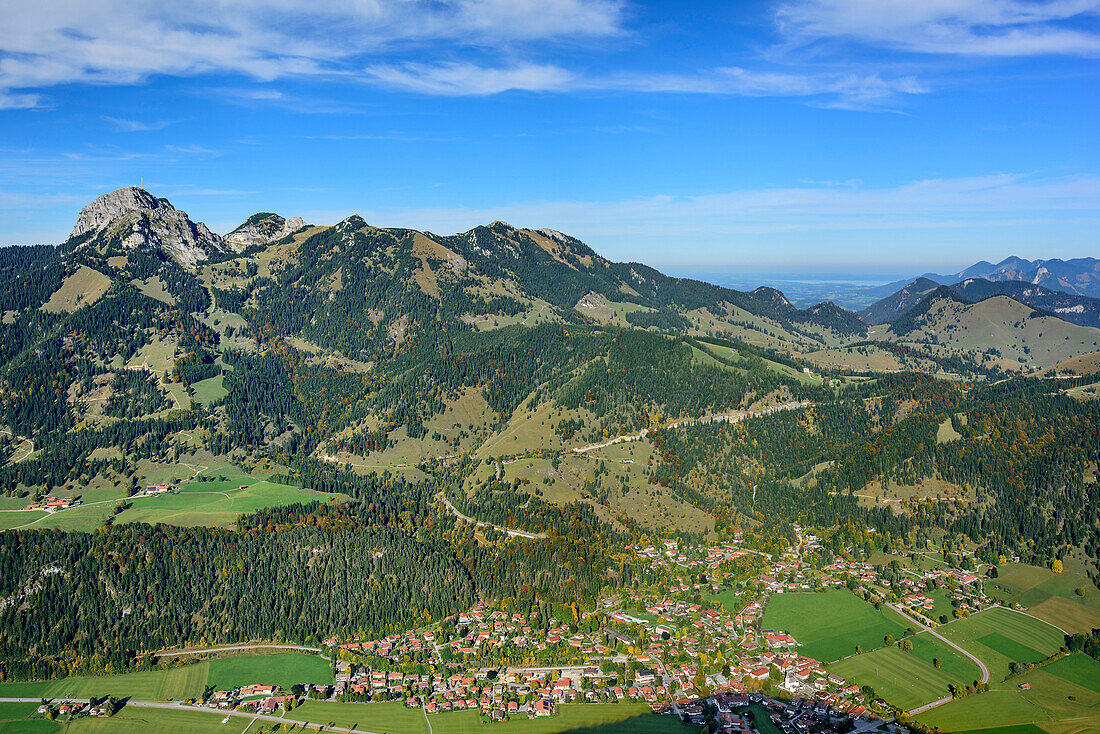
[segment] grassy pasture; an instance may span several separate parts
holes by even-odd
[[[502,724],[481,725],[478,711],[468,711],[440,714],[431,717],[432,734],[467,734],[478,731],[493,732],[522,732],[526,734],[557,734],[561,732],[580,734],[683,734],[696,730],[685,725],[677,717],[656,715],[645,704],[563,704],[555,707],[555,716],[528,720],[524,715]]]
[[[143,707],[126,707],[112,718],[82,718],[66,724],[63,731],[67,734],[146,734],[151,731],[160,734],[240,734],[250,727],[251,717],[233,715],[226,724],[221,723],[226,716],[225,712],[182,709],[178,710]]]
[[[767,605],[761,625],[762,629],[787,630],[802,645],[798,652],[823,661],[832,661],[853,654],[857,645],[868,651],[882,646],[885,634],[899,637],[908,626],[901,617],[885,608],[878,609],[844,588],[823,593],[785,593],[772,596]]]
[[[806,385],[820,385],[822,381],[820,377],[808,374],[784,364],[763,358],[764,366],[775,372]],[[735,349],[703,342],[703,346],[709,355],[713,355],[734,363],[744,362],[748,359]],[[715,366],[727,367],[716,359],[712,359],[708,361]],[[692,361],[704,363],[708,360],[696,357]],[[698,355],[698,349],[693,350]]]
[[[236,469],[224,471],[225,479],[208,482],[184,482],[179,492],[149,497],[126,498],[124,487],[103,487],[72,491],[84,500],[81,506],[51,514],[38,511],[14,512],[0,512],[0,530],[28,525],[34,528],[50,528],[74,531],[90,531],[103,525],[105,519],[120,502],[127,501],[133,506],[114,517],[117,523],[136,522],[163,523],[181,526],[232,526],[238,516],[264,508],[317,500],[324,502],[347,499],[345,495],[333,495],[271,482],[261,477],[245,474]],[[157,465],[142,472],[146,482],[169,482],[194,473],[192,466],[174,465]],[[69,491],[56,491],[54,496],[66,496]]]
[[[972,662],[938,639],[928,633],[920,633],[909,638],[913,645],[912,655],[917,657],[932,665],[935,657],[941,660],[941,671],[961,683],[969,683],[980,678],[980,671]]]
[[[183,485],[178,493],[133,500],[133,507],[118,515],[117,522],[130,522],[165,523],[182,526],[232,526],[239,515],[257,511],[262,508],[316,500],[329,501],[333,495],[271,482],[265,479],[244,475],[213,482],[193,482]]]
[[[333,683],[329,662],[320,656],[307,653],[279,653],[270,655],[247,655],[205,660],[183,666],[111,676],[73,677],[60,680],[0,683],[0,698],[58,698],[62,697],[83,698],[106,695],[124,696],[140,700],[178,700],[201,695],[206,687],[226,688],[256,683],[288,688],[295,683]]]
[[[329,661],[316,654],[290,652],[269,655],[225,657],[208,661],[208,673],[206,684],[222,689],[255,683],[279,686],[287,690],[296,683],[333,684],[333,677]]]
[[[738,604],[739,597],[735,589],[727,589],[719,593],[708,596],[708,600],[713,601],[717,601],[723,605],[728,612],[735,612],[739,609]]]
[[[175,299],[173,295],[166,290],[165,284],[158,275],[143,280],[137,279],[131,280],[130,284],[136,288],[145,295],[169,305],[175,305]]]
[[[597,320],[604,324],[608,324],[625,328],[631,328],[630,324],[626,319],[627,314],[639,311],[652,311],[648,307],[628,302],[619,302],[609,301],[601,296],[595,299],[582,299],[585,305],[578,305],[576,309],[589,317]]]
[[[6,530],[18,527],[35,521],[39,521],[46,517],[47,513],[44,511],[24,511],[6,510],[0,512],[0,530]],[[23,498],[23,503],[27,504],[27,498]]]
[[[1059,678],[1070,683],[1084,687],[1100,695],[1100,662],[1088,656],[1081,654],[1074,654],[1062,658],[1042,668],[1042,672]]]
[[[209,405],[218,400],[225,397],[229,392],[223,387],[224,375],[218,375],[207,379],[197,382],[192,385],[194,391],[193,402],[205,405]]]
[[[961,434],[956,431],[953,426],[950,418],[943,421],[937,428],[937,435],[936,439],[938,444],[943,444],[961,438]]]
[[[111,284],[111,279],[102,273],[86,266],[82,265],[76,272],[65,279],[60,287],[41,308],[48,313],[70,312],[95,302],[107,292]]]
[[[869,685],[882,697],[890,703],[903,709],[908,710],[948,695],[948,684],[959,682],[959,678],[942,669],[937,669],[930,663],[918,656],[904,652],[896,647],[885,648],[847,658],[829,666],[830,671],[842,676],[849,681],[861,685]]]
[[[999,688],[985,693],[968,697],[931,710],[917,717],[917,720],[929,726],[939,727],[945,731],[957,732],[972,731],[989,731],[999,726],[1015,725],[1047,720],[1046,714],[1016,691],[1003,688]]]
[[[49,732],[61,732],[61,725],[47,720],[37,713],[37,703],[0,703],[0,734],[45,734]]]
[[[1006,682],[994,684],[990,692],[955,701],[919,716],[918,720],[931,726],[938,726],[947,731],[966,732],[991,731],[1002,732],[1027,731],[1028,726],[1038,727],[1039,731],[1075,733],[1100,731],[1100,663],[1084,655],[1072,655]],[[1025,691],[1018,686],[1025,684],[1031,687]]]
[[[1100,625],[1100,611],[1086,603],[1082,603],[1063,597],[1052,597],[1028,609],[1028,613],[1032,615],[1057,626],[1069,633],[1086,633]]]
[[[1045,568],[1023,564],[1005,564],[1000,567],[998,578],[987,582],[988,590],[1012,603],[1018,603],[1028,608],[1028,613],[1070,632],[1086,632],[1100,625],[1100,593],[1084,575],[1068,569],[1063,574],[1056,574]],[[1078,588],[1084,589],[1084,596],[1077,596],[1074,591]]]
[[[986,664],[990,671],[991,681],[1001,680],[1008,674],[1010,662],[1035,662],[1056,652],[1065,640],[1061,631],[1042,621],[1012,610],[996,607],[964,619],[956,620],[939,628],[938,632],[978,657]]]
[[[428,730],[422,709],[409,709],[401,702],[371,703],[341,703],[307,700],[286,715],[285,719],[316,724],[333,725],[346,728],[354,727],[376,732],[401,732],[401,734],[426,734]],[[438,716],[433,718],[433,732],[435,727]]]
[[[48,681],[0,683],[0,697],[11,698],[41,697],[52,698],[72,697],[81,698],[106,695],[125,696],[140,700],[158,700],[179,699],[201,695],[206,684],[208,671],[206,662],[162,670],[145,671],[113,676],[77,677]]]

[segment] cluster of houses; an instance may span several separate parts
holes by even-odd
[[[940,567],[935,569],[917,570],[903,569],[902,576],[897,583],[901,588],[901,597],[897,605],[909,611],[922,622],[936,624],[939,615],[935,614],[936,602],[929,590],[930,586],[943,592],[945,599],[955,609],[965,612],[975,613],[989,607],[993,602],[984,592],[979,576],[969,571],[946,567]],[[826,586],[842,586],[846,577],[854,578],[867,587],[889,588],[891,584],[880,576],[873,565],[866,562],[840,560],[824,567],[825,575],[821,582]]]
[[[336,637],[322,641],[325,647],[337,646],[351,652],[367,653],[399,662],[409,655],[424,653],[426,662],[439,662],[444,647],[449,651],[449,658],[461,660],[477,656],[490,650],[508,647],[544,651],[554,646],[569,646],[584,654],[606,655],[610,650],[595,637],[570,632],[568,626],[558,625],[546,628],[538,623],[538,611],[533,611],[526,615],[489,609],[480,604],[469,611],[461,613],[452,620],[457,633],[444,636],[433,630],[409,631],[374,640],[364,640],[354,636],[350,641],[338,644]]]
[[[66,509],[77,506],[81,504],[81,500],[69,496],[64,498],[56,497],[46,497],[38,502],[29,504],[22,509],[26,510],[39,510],[54,511]]]
[[[108,711],[106,701],[94,704],[90,702],[76,701],[62,701],[56,704],[45,703],[38,707],[37,712],[44,715],[52,712],[59,717],[77,718],[85,716],[95,717],[108,715]]]
[[[139,491],[133,496],[138,497],[146,497],[155,496],[173,491],[177,489],[176,485],[164,484],[152,484]]]
[[[657,545],[633,546],[633,550],[638,557],[650,560],[650,568],[657,569],[673,563],[686,570],[695,571],[716,568],[726,562],[735,560],[751,554],[767,555],[756,551],[743,548],[739,545],[740,535],[735,534],[733,543],[726,543],[715,545],[691,546],[687,545],[681,546],[677,540],[666,540]]]
[[[257,684],[252,684],[236,688],[215,691],[202,703],[205,707],[226,710],[241,710],[263,714],[270,714],[296,704],[298,699],[297,695],[282,693],[279,686]],[[326,685],[306,685],[303,689],[323,691],[323,695],[317,697],[326,698],[330,695],[331,687]]]
[[[866,714],[854,717],[817,700],[796,698],[784,701],[761,693],[719,692],[707,697],[681,702],[675,710],[689,723],[702,727],[710,721],[716,726],[710,731],[725,734],[757,734],[761,728],[757,717],[768,718],[773,728],[788,734],[835,734],[852,729],[853,723],[873,721],[875,717]]]

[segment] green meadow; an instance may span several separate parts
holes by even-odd
[[[900,637],[908,627],[903,618],[886,608],[878,609],[845,588],[822,593],[785,593],[773,595],[768,602],[760,628],[788,631],[800,644],[799,653],[827,662],[855,654],[857,644],[864,650],[872,650],[882,646],[885,635]]]
[[[50,514],[36,511],[0,512],[0,530],[20,527],[57,529],[73,531],[90,531],[102,525],[120,503],[127,502],[131,507],[114,516],[114,523],[141,522],[153,524],[162,523],[183,526],[207,526],[232,527],[239,515],[254,512],[264,508],[313,501],[345,501],[347,496],[324,493],[269,481],[264,478],[232,470],[221,474],[213,481],[183,481],[178,492],[144,497],[127,497],[121,488],[97,489],[77,493],[83,501],[82,505]],[[171,481],[175,477],[169,476],[148,477],[150,483]],[[194,469],[186,468],[184,472],[193,473]]]
[[[940,626],[938,632],[978,657],[989,669],[992,682],[1005,679],[1011,662],[1027,663],[1039,661],[1051,655],[1059,649],[1064,641],[1064,633],[1051,625],[1022,613],[999,607],[994,607],[978,614]]]
[[[992,684],[990,692],[967,697],[929,711],[916,718],[922,723],[954,732],[996,732],[1000,734],[1033,731],[1050,732],[1054,734],[1077,734],[1100,731],[1100,662],[1084,655],[1069,656],[1005,682]]]
[[[171,668],[131,673],[114,676],[77,677],[48,681],[0,683],[0,698],[81,698],[110,695],[145,700],[178,700],[201,696],[206,687],[227,688],[256,683],[288,688],[295,683],[333,683],[329,662],[318,655],[303,653],[279,653],[270,655],[247,655],[212,659]]]
[[[884,699],[903,710],[908,710],[949,695],[948,685],[953,684],[968,684],[981,677],[978,668],[965,658],[927,633],[909,638],[914,644],[912,652],[905,652],[897,647],[883,648],[844,659],[829,666],[829,670],[858,685],[869,685]],[[941,666],[937,669],[931,661],[935,658],[941,659]]]

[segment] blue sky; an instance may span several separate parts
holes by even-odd
[[[328,225],[357,212],[373,223],[449,233],[498,219],[573,233],[612,259],[645,261],[665,268],[884,274],[952,270],[982,258],[1097,256],[1100,245],[1100,0],[777,0],[769,2],[645,2],[622,0],[209,0],[173,4],[138,0],[44,0],[32,4],[0,0],[6,22],[0,26],[0,244],[63,241],[82,205],[112,188],[139,183],[223,233],[254,212],[270,210]]]

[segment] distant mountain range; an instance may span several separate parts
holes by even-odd
[[[997,282],[1016,281],[1076,295],[1100,298],[1100,260],[1091,257],[1071,259],[1031,260],[1011,256],[996,264],[981,261],[953,274],[926,273],[915,279],[897,281],[885,285],[867,289],[868,294],[883,297],[891,294],[915,280],[925,279],[941,285],[954,285],[968,279],[980,279]]]
[[[997,296],[1006,296],[1040,311],[1082,326],[1100,327],[1100,299],[1071,294],[1015,280],[995,281],[972,276],[952,285],[942,285],[930,278],[922,276],[883,299],[859,312],[860,317],[869,324],[895,323],[930,300],[949,297],[963,303],[972,304]]]

